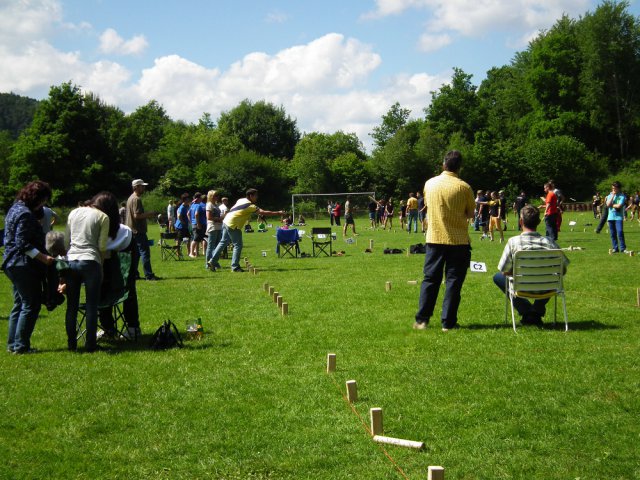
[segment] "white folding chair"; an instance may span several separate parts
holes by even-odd
[[[508,276],[505,291],[505,323],[507,322],[508,306],[511,305],[511,315],[514,332],[516,332],[516,326],[513,301],[514,296],[531,300],[545,299],[554,297],[554,324],[556,323],[557,311],[557,296],[562,297],[565,325],[565,331],[568,331],[568,322],[565,293],[563,285],[564,265],[564,256],[561,250],[521,250],[515,253],[513,260],[513,276]]]

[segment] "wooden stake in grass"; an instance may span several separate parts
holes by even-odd
[[[637,291],[637,307],[640,307],[640,288],[638,288]]]
[[[288,314],[288,303],[284,303],[283,301],[282,305],[281,310],[283,316],[289,315]]]
[[[410,285],[417,285],[418,282],[415,280],[409,280],[407,283]]]
[[[279,295],[278,294],[276,301],[278,308],[281,309],[282,307],[283,301],[283,297]]]
[[[347,396],[349,402],[352,403],[356,402],[358,397],[357,392],[357,384],[355,380],[350,380],[346,382],[346,386]]]
[[[264,291],[267,292],[269,289],[269,285],[268,283],[264,283],[263,286]]]
[[[445,479],[444,472],[444,468],[441,466],[429,466],[428,469],[428,480],[443,480]]]
[[[252,270],[254,275],[257,275],[258,273],[257,267],[256,269],[255,266]]]
[[[385,285],[386,292],[391,291],[391,282],[389,281],[387,281]]]
[[[369,249],[372,250],[373,248],[374,243],[373,239],[370,239],[369,242]]]
[[[390,437],[380,435],[376,435],[372,438],[375,442],[399,446],[409,448],[417,449],[419,450],[424,448],[424,442],[412,441],[398,438]]]
[[[383,434],[383,421],[382,408],[375,407],[370,409],[371,429],[372,435],[374,436]]]
[[[331,373],[336,371],[336,354],[330,352],[327,356],[327,373]]]
[[[277,297],[279,296],[279,292],[275,292],[274,290],[273,295],[273,299],[274,303],[277,303]]]
[[[272,287],[270,286],[268,290],[269,296],[273,296],[274,291],[275,291],[274,287]]]

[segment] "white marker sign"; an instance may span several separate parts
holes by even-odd
[[[485,263],[481,262],[470,261],[470,268],[471,272],[480,272],[485,273],[487,272],[487,268]]]

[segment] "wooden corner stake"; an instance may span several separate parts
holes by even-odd
[[[383,435],[383,423],[382,408],[375,407],[370,409],[371,427],[371,431],[373,436],[379,435]]]
[[[327,373],[331,373],[336,371],[336,354],[330,352],[327,356]]]
[[[444,468],[441,466],[429,466],[428,469],[428,480],[443,480],[445,479],[444,472]]]
[[[352,403],[356,402],[358,397],[357,392],[357,384],[355,380],[350,380],[345,383],[347,384],[346,385],[347,397],[350,403]]]
[[[282,315],[284,316],[288,315],[288,303],[284,303],[283,301],[281,308]]]

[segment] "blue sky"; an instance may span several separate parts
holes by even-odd
[[[521,51],[540,29],[549,28],[563,12],[575,18],[598,5],[594,0],[331,0],[316,1],[200,0],[0,0],[0,90],[44,99],[50,86],[70,81],[129,112],[153,99],[161,103],[172,118],[195,122],[206,111],[215,118],[244,99],[265,100],[284,107],[302,131],[355,132],[366,145],[370,145],[370,131],[394,102],[411,109],[414,117],[422,116],[431,92],[449,80],[453,66],[464,69],[479,84],[490,67],[508,64],[516,52]],[[637,16],[640,11],[637,0],[631,2],[630,11]]]

